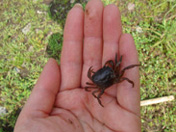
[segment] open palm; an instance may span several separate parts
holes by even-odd
[[[86,92],[84,89],[86,82],[90,82],[87,76],[88,70],[92,65],[95,71],[102,67],[107,60],[114,60],[115,54],[117,53],[123,56],[121,67],[125,67],[129,65],[138,63],[138,58],[136,49],[131,35],[127,34],[122,34],[122,30],[119,9],[114,5],[108,5],[105,8],[100,0],[90,0],[87,5],[84,13],[82,8],[78,5],[72,8],[68,15],[64,32],[64,41],[61,58],[61,63],[60,68],[54,59],[50,59],[46,65],[39,79],[32,92],[30,97],[19,116],[15,128],[15,132],[40,132],[107,132],[124,131],[135,132],[140,131],[140,109],[139,78],[138,68],[136,67],[127,71],[124,75],[126,77],[133,81],[135,85],[134,88],[127,81],[114,85],[107,89],[101,98],[102,103],[104,107],[100,106],[96,98],[92,96],[91,92]]]

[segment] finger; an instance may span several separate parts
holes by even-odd
[[[87,73],[90,66],[93,66],[93,69],[96,70],[101,67],[102,55],[102,23],[103,9],[103,5],[101,1],[102,0],[90,0],[86,6],[85,12],[85,16],[84,35],[84,54],[83,58],[84,62],[83,66],[82,83],[83,88],[88,80],[89,81],[87,77]]]
[[[122,30],[121,21],[120,12],[116,6],[112,4],[107,6],[106,6],[104,10],[103,21],[103,37],[104,41],[103,52],[103,56],[102,65],[103,65],[109,60],[115,60],[115,56],[118,51],[118,44],[121,33],[122,35]],[[107,93],[111,96],[116,97],[117,94],[116,89],[116,85],[113,85],[113,86],[107,89],[106,92]]]
[[[114,60],[115,58],[115,54],[117,53],[118,49],[118,44],[120,36],[122,33],[121,19],[120,15],[120,11],[118,9],[115,5],[111,4],[111,5],[106,6],[104,10],[103,21],[103,37],[104,41],[103,52],[103,65],[106,61],[110,60]]]
[[[125,77],[129,79],[134,82],[134,87],[133,89],[132,84],[127,81],[124,81],[118,84],[117,93],[117,98],[118,102],[122,107],[131,112],[137,114],[135,115],[140,115],[140,93],[139,74],[139,67],[135,67],[126,71],[123,77]],[[133,64],[139,64],[137,51],[135,47],[134,41],[131,35],[127,34],[125,34],[121,36],[119,47],[120,55],[122,55],[123,56],[121,65],[121,69]]]
[[[45,66],[32,92],[29,99],[28,100],[22,111],[22,116],[31,115],[35,117],[43,117],[49,115],[53,107],[55,100],[57,94],[60,86],[60,72],[59,67],[57,63],[54,59],[49,59],[49,60]]]
[[[80,87],[80,83],[82,70],[82,59],[83,35],[83,31],[84,15],[83,10],[81,6],[77,4],[77,5],[74,6],[69,13],[67,18],[64,33],[64,39],[61,57],[61,73],[62,77],[61,84],[61,91],[63,90],[70,89],[78,87]]]

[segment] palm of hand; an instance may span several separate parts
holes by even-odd
[[[58,95],[58,100],[56,106],[61,106],[62,110],[58,107],[58,115],[56,116],[61,116],[61,119],[65,120],[64,121],[64,125],[69,126],[71,127],[69,128],[61,128],[64,129],[62,130],[67,129],[71,131],[81,132],[86,131],[103,131],[107,132],[122,131],[137,131],[140,125],[140,120],[139,116],[125,108],[122,107],[118,104],[117,103],[115,98],[109,95],[103,95],[102,98],[103,102],[107,102],[106,103],[104,108],[99,105],[97,101],[92,95],[91,93],[88,93],[83,90],[85,89],[79,88],[75,88],[77,89],[63,91],[63,92]],[[53,114],[55,115],[57,113],[57,109]]]
[[[128,82],[124,82],[117,85],[114,85],[107,89],[101,99],[102,102],[105,107],[104,108],[99,105],[97,99],[94,98],[90,92],[86,92],[83,88],[88,81],[90,81],[87,77],[87,72],[90,66],[94,66],[95,71],[100,68],[107,60],[114,59],[115,53],[119,53],[125,57],[122,63],[122,68],[128,65],[138,63],[137,54],[133,40],[131,36],[126,34],[121,34],[122,31],[119,12],[117,7],[113,5],[110,5],[104,8],[100,0],[90,0],[86,7],[85,20],[84,19],[84,13],[81,7],[76,6],[69,12],[66,23],[64,34],[64,39],[61,60],[61,72],[55,59],[50,59],[46,65],[37,83],[34,88],[28,101],[24,107],[19,117],[15,127],[15,132],[26,131],[43,131],[41,132],[49,131],[54,132],[58,131],[67,132],[84,132],[94,131],[98,132],[103,131],[107,132],[116,131],[128,131],[133,132],[140,131],[140,110],[139,101],[140,97],[139,92],[139,81],[138,68],[131,69],[124,75],[134,81],[136,87],[132,88]],[[84,39],[84,48],[83,45],[83,37]]]
[[[106,132],[125,131],[140,131],[140,118],[135,114],[118,105],[113,97],[109,97],[105,98],[111,102],[104,107],[106,108],[102,108],[93,97],[90,93],[85,93],[82,88],[77,88],[73,90],[67,90],[60,93],[56,101],[57,103],[55,107],[53,109],[50,115],[42,111],[39,112],[38,115],[43,115],[39,118],[29,118],[27,122],[30,127],[30,131],[39,131],[46,132],[50,131],[53,132],[57,132],[58,130],[64,132],[71,132],[69,131],[76,132],[81,132],[86,131],[84,132],[98,131],[96,132],[102,131]],[[93,103],[88,104],[90,100],[94,100]],[[20,131],[26,131],[26,128],[25,128]],[[60,106],[62,107],[57,107]]]

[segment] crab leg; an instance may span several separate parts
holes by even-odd
[[[95,73],[92,68],[94,66],[91,66],[88,71],[87,75],[90,80],[91,80],[91,73]]]
[[[117,56],[116,54],[115,61],[115,65],[116,63],[115,67],[118,67],[122,61],[122,56],[121,56],[119,61],[117,63]]]
[[[105,66],[110,65],[114,70],[114,62],[111,60],[110,60],[106,62],[105,65]]]
[[[134,87],[134,82],[129,79],[125,77],[121,78],[121,80],[117,83],[119,83],[125,80],[132,84],[132,87]]]
[[[140,64],[133,64],[135,65],[130,65],[124,68],[121,72],[120,76],[118,77],[122,77],[126,70],[130,69],[137,66],[140,66]]]
[[[92,94],[96,99],[98,97],[94,94],[100,91],[98,90],[100,89],[93,91]]]
[[[115,65],[116,63],[115,68],[115,74],[116,72],[119,76],[120,66],[119,65],[121,64],[122,60],[122,56],[121,56],[119,61],[117,63],[117,55],[115,59]]]
[[[92,83],[86,82],[87,85],[95,85]]]
[[[88,89],[97,89],[98,87],[97,86],[91,87],[87,87],[89,86],[85,87],[84,87],[86,91],[91,91]]]
[[[102,95],[104,92],[104,90],[100,90],[102,91],[98,94],[97,99],[99,103],[103,108],[104,106],[102,104],[100,99]]]
[[[101,90],[100,89],[93,91],[92,94],[95,98],[97,98],[98,101],[101,106],[104,107],[102,104],[100,99],[102,95],[104,92],[104,90],[102,90],[101,91],[98,95],[97,97],[95,94],[96,93],[100,91]]]

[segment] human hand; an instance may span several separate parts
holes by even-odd
[[[100,106],[96,98],[92,96],[91,92],[86,92],[84,89],[86,82],[90,82],[87,76],[88,70],[92,65],[95,71],[102,67],[107,60],[113,60],[116,53],[123,55],[122,68],[132,64],[138,64],[138,55],[131,35],[127,34],[122,34],[122,30],[119,9],[114,5],[108,5],[105,8],[100,0],[90,0],[86,7],[85,14],[80,6],[77,5],[71,9],[68,15],[65,26],[63,47],[61,57],[61,63],[60,68],[54,59],[50,59],[46,65],[26,104],[20,114],[15,127],[15,132],[59,132],[57,131],[66,132],[98,132],[102,131],[107,132],[123,131],[128,132],[135,132],[140,131],[141,124],[140,119],[140,108],[139,75],[139,71],[138,67],[129,70],[123,75],[133,81],[135,85],[133,89],[130,84],[126,80],[116,86],[116,84],[107,89],[100,99],[104,107]]]

